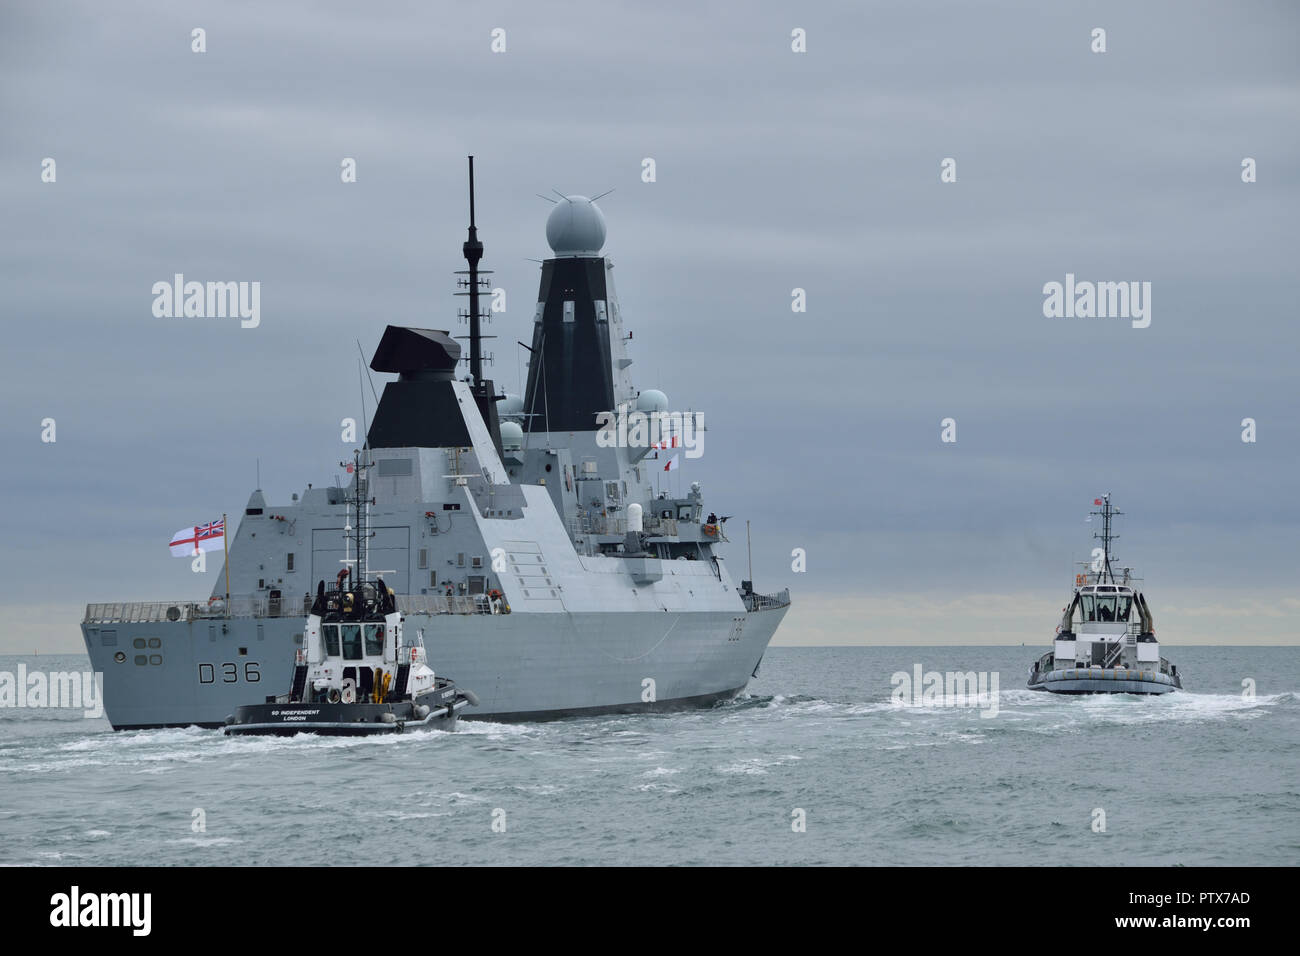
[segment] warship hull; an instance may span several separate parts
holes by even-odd
[[[476,694],[480,703],[463,719],[534,720],[603,713],[649,711],[708,705],[737,695],[748,682],[788,608],[787,604],[746,612],[741,619],[729,613],[629,612],[485,615],[407,615],[406,627],[423,630],[431,665]],[[186,726],[223,727],[228,714],[291,683],[295,650],[301,637],[301,621],[294,618],[235,618],[182,621],[82,623],[83,634],[94,669],[104,675],[105,715],[116,730]]]

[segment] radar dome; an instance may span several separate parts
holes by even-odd
[[[593,201],[580,194],[566,197],[555,205],[547,220],[546,229],[547,241],[557,256],[598,256],[606,238],[606,227],[603,214]]]
[[[500,432],[503,451],[515,451],[522,448],[523,438],[523,431],[520,425],[511,421],[505,421],[500,424]]]
[[[668,410],[668,398],[662,391],[655,389],[648,389],[641,392],[637,399],[637,410],[644,412],[659,412]]]
[[[507,392],[505,396],[498,404],[498,414],[499,418],[503,418],[522,417],[524,409],[522,397]]]

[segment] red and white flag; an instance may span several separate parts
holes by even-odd
[[[661,441],[655,443],[650,446],[653,449],[665,449],[681,447],[680,439],[676,436],[672,436]]]
[[[169,546],[171,555],[179,557],[191,557],[200,553],[224,548],[224,518],[199,526],[194,526],[177,531],[173,536]]]
[[[1096,498],[1093,502],[1095,506],[1102,506],[1104,501],[1100,498]]]
[[[679,468],[679,456],[675,456],[666,463],[663,468],[664,471],[669,472]]]

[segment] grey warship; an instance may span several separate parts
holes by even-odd
[[[678,495],[656,490],[656,477],[674,464],[679,432],[653,443],[607,426],[615,416],[670,417],[663,392],[633,387],[626,331],[605,246],[604,213],[586,196],[566,196],[551,211],[545,230],[553,255],[542,263],[524,396],[502,396],[483,374],[482,325],[492,318],[480,301],[491,289],[476,228],[471,156],[469,229],[457,285],[468,306],[459,316],[469,329],[468,377],[460,380],[461,346],[448,331],[388,325],[370,359],[371,370],[398,376],[385,384],[364,440],[372,462],[369,556],[392,590],[407,632],[418,635],[441,670],[476,692],[480,705],[466,719],[521,720],[709,705],[742,692],[791,604],[788,591],[763,595],[732,575],[719,546],[728,540],[724,522],[706,510],[698,481]],[[194,725],[218,727],[240,706],[291,684],[314,581],[334,578],[346,556],[347,500],[358,478],[345,485],[309,486],[287,502],[272,505],[258,488],[250,495],[210,598],[87,605],[81,628],[93,669],[103,674],[105,715],[118,730]]]

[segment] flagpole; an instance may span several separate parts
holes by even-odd
[[[228,540],[226,532],[226,524],[227,516],[223,512],[223,549],[225,557],[225,572],[226,594],[225,596],[226,612],[229,617],[230,603],[229,560],[228,545]]]

